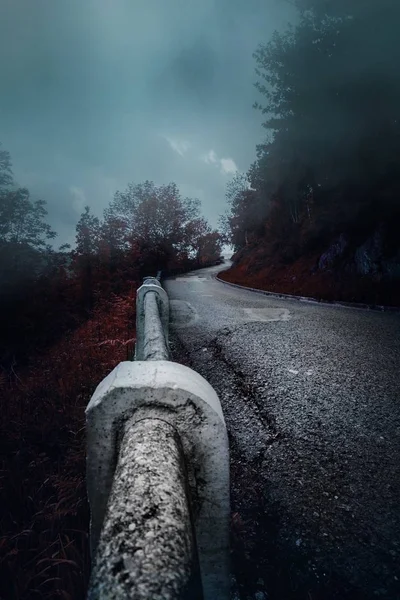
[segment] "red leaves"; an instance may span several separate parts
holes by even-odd
[[[130,295],[120,296],[111,294],[99,302],[90,319],[33,360],[30,368],[9,378],[4,371],[0,371],[2,425],[0,435],[4,449],[1,455],[10,457],[1,465],[0,500],[2,507],[2,537],[0,543],[3,558],[0,568],[0,596],[9,597],[10,581],[16,582],[12,598],[27,600],[34,593],[49,600],[57,597],[83,599],[89,574],[88,523],[89,518],[85,484],[85,455],[84,410],[96,386],[119,362],[126,359],[128,350],[133,351],[135,314],[135,288]]]

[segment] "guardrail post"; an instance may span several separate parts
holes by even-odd
[[[159,316],[152,313],[152,321],[161,321],[161,328],[165,342],[166,351],[168,352],[169,312],[169,302],[167,294],[157,279],[148,277],[144,279],[144,284],[137,290],[136,309],[136,333],[135,360],[146,360],[145,349],[145,342],[146,338],[145,333],[146,311],[145,300],[146,295],[150,292],[156,296],[157,307],[159,312]],[[168,359],[168,356],[163,357]]]
[[[184,454],[178,433],[172,425],[159,419],[145,419],[134,423],[126,422],[116,470],[114,477],[92,577],[90,598],[120,599],[120,597],[133,598],[132,589],[137,600],[147,600],[151,598],[183,598],[187,600],[202,600],[203,596],[190,509]]]
[[[229,453],[227,432],[218,396],[206,380],[188,367],[161,359],[168,350],[168,331],[164,324],[169,311],[167,295],[157,280],[148,277],[137,293],[138,316],[136,357],[145,356],[149,359],[120,363],[97,387],[86,410],[87,424],[87,484],[91,513],[91,548],[94,563],[88,598],[94,600],[158,599],[163,600],[201,600],[227,600],[230,596],[229,556]]]

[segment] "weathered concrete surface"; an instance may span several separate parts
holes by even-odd
[[[145,419],[138,422],[126,421],[119,457],[89,588],[88,600],[202,600],[202,591],[190,511],[183,450],[177,431],[173,426],[159,419]]]
[[[225,599],[229,597],[229,516],[230,512],[229,495],[229,457],[227,433],[220,403],[216,393],[206,380],[197,373],[182,365],[165,361],[136,362],[121,362],[97,388],[87,408],[87,482],[91,513],[91,537],[92,551],[96,550],[117,463],[117,449],[124,423],[128,418],[135,423],[145,418],[159,418],[173,425],[178,432],[181,439],[186,461],[197,542],[204,595],[205,600]]]
[[[159,311],[159,306],[157,300],[157,295],[153,292],[148,292],[144,297],[144,317],[145,321],[144,326],[143,355],[143,360],[169,360],[169,351],[165,334]]]
[[[146,278],[143,285],[137,290],[136,305],[136,333],[135,360],[145,360],[145,298],[147,293],[151,292],[155,294],[157,298],[158,311],[164,336],[166,348],[168,349],[169,313],[169,300],[167,294],[158,281],[154,278]]]
[[[164,282],[171,301],[171,345],[174,358],[187,364],[207,378],[220,397],[230,438],[233,526],[233,562],[242,598],[267,598],[271,600],[348,600],[400,599],[400,393],[400,314],[379,312],[282,299],[224,285],[213,278],[218,268],[193,272]],[[182,319],[181,306],[185,306],[185,313],[195,314],[197,319]]]

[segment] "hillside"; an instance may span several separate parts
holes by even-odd
[[[400,81],[397,68],[400,52],[396,24],[400,15],[399,4],[389,0],[376,0],[340,2],[331,0],[298,0],[300,17],[297,25],[275,35],[269,43],[260,45],[255,53],[257,81],[255,85],[262,99],[254,104],[264,116],[263,126],[267,132],[265,142],[257,146],[257,158],[246,174],[237,174],[227,188],[228,211],[220,220],[226,239],[235,247],[234,266],[223,277],[237,283],[279,292],[317,297],[322,299],[393,305],[400,304],[400,246],[398,233],[400,180]]]
[[[362,241],[350,233],[338,235],[325,245],[321,243],[320,247],[290,259],[284,251],[290,251],[290,244],[284,245],[281,251],[273,251],[265,239],[250,244],[234,254],[232,267],[219,275],[222,279],[234,283],[273,292],[305,296],[321,300],[354,302],[375,305],[400,306],[400,254],[383,228],[377,228],[371,235]]]
[[[50,242],[56,235],[47,222],[46,202],[32,198],[29,191],[14,184],[9,153],[0,149],[0,413],[0,506],[0,598],[17,600],[65,598],[77,600],[85,598],[90,569],[89,544],[89,509],[86,494],[85,469],[85,409],[97,385],[120,361],[132,359],[135,339],[135,317],[136,291],[145,276],[161,270],[166,274],[215,263],[219,258],[222,244],[218,232],[214,232],[201,214],[199,200],[182,197],[175,183],[158,186],[150,182],[129,185],[124,192],[117,192],[100,220],[86,206],[76,226],[76,242],[74,250],[63,244],[57,251]]]

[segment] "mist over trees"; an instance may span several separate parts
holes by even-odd
[[[290,0],[299,8],[299,23],[255,48],[257,108],[262,118],[265,140],[257,148],[256,160],[245,174],[236,174],[227,188],[228,209],[221,221],[221,233],[213,230],[201,214],[199,201],[183,197],[176,184],[132,183],[116,194],[101,216],[93,212],[94,205],[85,207],[77,222],[75,246],[57,246],[57,235],[48,222],[46,204],[14,181],[10,154],[0,146],[0,409],[1,531],[0,598],[85,598],[90,566],[88,535],[89,516],[85,488],[85,450],[84,409],[97,384],[122,360],[131,359],[135,334],[135,292],[143,277],[159,270],[172,274],[217,262],[224,240],[235,246],[234,275],[237,282],[279,291],[337,299],[366,300],[390,304],[394,297],[399,304],[400,255],[398,227],[400,214],[400,43],[399,38],[400,0]],[[378,284],[389,287],[378,293]]]
[[[254,54],[257,79],[255,85],[262,99],[254,105],[262,114],[267,139],[257,147],[257,159],[246,175],[249,185],[247,189],[237,189],[234,195],[228,190],[229,211],[224,218],[225,230],[236,251],[245,249],[251,243],[265,246],[265,264],[273,256],[284,263],[291,263],[301,256],[315,254],[316,262],[322,253],[341,239],[342,251],[333,252],[331,263],[340,261],[359,275],[389,278],[400,275],[400,262],[397,225],[400,214],[400,78],[398,68],[400,53],[398,26],[400,19],[400,4],[391,0],[297,0],[300,16],[298,25],[275,35],[268,43],[259,45]]]
[[[76,224],[76,242],[72,250],[67,244],[57,249],[52,245],[57,235],[47,223],[46,202],[32,198],[29,191],[14,183],[9,152],[0,148],[0,412],[0,467],[2,478],[0,487],[1,525],[0,597],[18,598],[43,597],[85,598],[90,569],[88,537],[89,516],[86,498],[84,409],[98,383],[122,360],[132,360],[135,337],[136,290],[145,275],[155,275],[159,269],[169,274],[215,263],[220,257],[222,242],[220,234],[212,229],[200,213],[200,201],[183,197],[174,183],[158,186],[149,181],[138,184],[130,183],[124,191],[117,192],[102,216],[98,218],[87,205]]]
[[[212,264],[219,259],[222,246],[221,235],[212,229],[201,214],[199,200],[182,197],[175,183],[158,186],[149,181],[138,184],[130,183],[125,191],[118,191],[104,212],[103,219],[93,215],[89,207],[85,207],[76,227],[76,244],[72,250],[66,244],[56,250],[52,244],[56,234],[47,222],[46,202],[39,199],[32,199],[28,190],[14,183],[10,154],[0,147],[0,319],[3,334],[0,346],[0,364],[8,364],[23,354],[27,355],[33,347],[39,348],[89,316],[98,302],[136,289],[144,275],[155,274],[159,270],[170,273]]]
[[[35,278],[40,268],[40,252],[44,250],[51,253],[51,246],[47,243],[57,235],[45,221],[47,213],[44,200],[32,200],[27,189],[16,186],[13,180],[10,155],[7,151],[0,148],[0,283],[3,293],[13,291],[15,285],[23,280]]]

